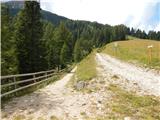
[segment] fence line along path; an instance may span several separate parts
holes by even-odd
[[[27,88],[41,83],[45,81],[46,81],[50,80],[48,79],[54,76],[55,74],[55,76],[61,74],[64,70],[57,71],[55,70],[51,70],[47,71],[44,71],[32,73],[20,74],[15,75],[1,76],[1,98],[5,97],[6,96],[17,92],[23,90]]]

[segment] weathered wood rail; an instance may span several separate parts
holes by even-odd
[[[48,81],[49,79],[50,78],[57,75],[59,75],[65,70],[58,71],[52,70],[48,70],[50,71],[44,71],[32,73],[21,74],[13,75],[5,76],[1,76],[1,98],[6,96],[17,92],[25,89],[30,87],[41,83],[45,81]]]

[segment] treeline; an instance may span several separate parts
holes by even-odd
[[[100,47],[110,42],[120,40],[125,40],[125,36],[128,34],[133,35],[130,29],[124,25],[119,25],[113,26],[100,24],[96,22],[66,20],[57,25],[42,19],[40,6],[38,2],[34,1],[25,1],[24,8],[19,12],[17,16],[11,17],[8,6],[2,5],[2,12],[1,16],[2,22],[1,28],[2,34],[2,55],[1,57],[2,75],[14,74],[19,73],[26,73],[52,69],[62,69],[69,66],[74,62],[78,62],[91,52],[95,48]],[[134,37],[136,34],[134,30]]]
[[[137,29],[131,28],[132,29],[128,28],[127,31],[128,35],[129,35],[143,39],[148,39],[159,40],[160,42],[160,31],[156,31],[158,32],[151,30],[153,31],[149,31],[148,34],[143,30],[142,32],[140,29],[135,30]]]

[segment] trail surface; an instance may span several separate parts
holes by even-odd
[[[98,102],[100,100],[105,99],[109,99],[110,97],[107,93],[103,91],[103,93],[98,91],[93,92],[91,93],[87,93],[79,92],[75,90],[71,87],[66,86],[68,82],[72,77],[73,76],[75,71],[76,71],[76,67],[74,69],[60,80],[55,82],[55,83],[49,85],[30,94],[20,97],[15,98],[5,105],[3,109],[2,110],[2,120],[85,120],[84,116],[88,116],[95,117],[97,114],[100,115],[104,114],[102,110],[98,108],[102,107],[101,106]],[[105,93],[108,97],[104,97]],[[97,84],[94,84],[97,86],[98,82]],[[57,119],[54,118],[56,117]]]
[[[74,109],[68,110],[68,106],[74,102],[76,102],[76,100],[73,94],[73,97],[69,96],[72,94],[71,90],[66,88],[66,85],[73,75],[76,70],[76,68],[74,68],[74,69],[60,80],[46,87],[36,91],[30,94],[20,97],[15,98],[8,103],[2,110],[3,118],[5,120],[10,120],[17,119],[17,118],[38,120],[42,119],[49,120],[54,116],[56,116],[62,119],[67,119],[69,112],[68,112],[69,110],[72,114],[71,116],[75,114]]]
[[[140,67],[135,66],[121,61],[110,56],[106,54],[98,53],[96,55],[97,61],[103,68],[106,72],[106,73],[109,72],[111,73],[122,77],[139,85],[140,88],[148,94],[157,95],[155,96],[160,96],[160,74],[157,74],[150,71],[146,71],[146,70]]]
[[[112,97],[114,97],[114,93],[107,89],[110,84],[115,84],[122,88],[125,90],[137,93],[143,95],[151,95],[160,96],[160,75],[151,72],[139,67],[123,62],[108,55],[100,53],[97,53],[95,57],[97,64],[96,68],[97,70],[97,77],[89,81],[88,82],[85,87],[82,91],[78,91],[72,87],[66,86],[76,70],[76,66],[70,73],[66,74],[63,78],[57,81],[56,82],[25,96],[15,98],[6,104],[2,110],[2,120],[85,120],[88,118],[95,119],[99,116],[109,116],[106,118],[110,118],[111,113],[112,109],[109,109],[108,105],[112,104]]]

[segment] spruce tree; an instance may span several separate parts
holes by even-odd
[[[11,17],[9,13],[9,7],[6,5],[2,4],[1,9],[1,36],[2,34],[1,41],[1,71],[2,69],[1,74],[3,75],[16,74],[17,72],[17,61],[15,51],[15,41],[12,39],[13,35],[13,25],[12,23],[13,19]]]
[[[61,51],[63,50],[61,50],[64,44],[65,41],[69,47],[69,51],[70,51],[68,55],[70,58],[71,60],[72,58],[71,59],[72,55],[72,45],[71,47],[72,39],[72,35],[70,31],[68,30],[63,22],[61,22],[61,23],[57,29],[56,29],[54,33],[54,37],[53,40],[54,38],[53,48],[52,48],[54,52],[54,59],[53,59],[58,68],[60,68],[61,64],[61,57],[60,59]]]
[[[82,58],[82,51],[80,43],[81,42],[79,38],[76,42],[75,46],[74,47],[74,60],[75,62],[79,62]]]
[[[40,5],[38,2],[34,1],[25,1],[24,8],[19,14],[16,23],[16,28],[15,37],[17,49],[17,56],[19,63],[18,65],[19,73],[24,73],[35,72],[40,71],[45,69],[45,64],[43,63],[46,63],[44,57],[44,51],[42,42],[41,37],[42,39],[42,26],[40,10]]]
[[[54,33],[54,27],[52,23],[45,21],[43,25],[43,40],[45,43],[46,53],[45,57],[47,62],[47,68],[50,69],[54,69],[55,68],[54,59],[54,52],[53,48],[54,44],[54,35],[53,37]]]
[[[61,62],[62,68],[66,66],[66,65],[70,63],[71,58],[70,57],[70,51],[69,47],[65,41],[61,50],[60,60]]]

